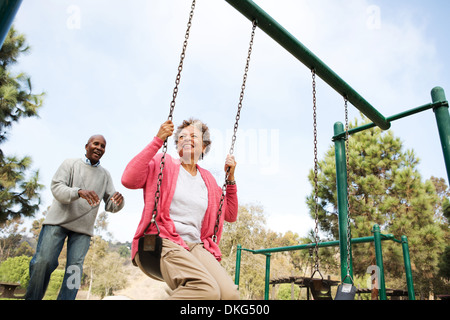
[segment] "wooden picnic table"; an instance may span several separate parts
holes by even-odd
[[[307,300],[310,300],[310,292],[311,277],[287,276],[289,277],[286,277],[277,278],[270,280],[269,284],[274,286],[274,285],[278,284],[289,283],[297,285],[301,288],[303,287],[307,288]],[[337,280],[333,280],[328,276],[327,278],[323,279],[323,283],[327,285],[329,287],[338,286],[341,282]],[[331,299],[331,296],[328,297]]]
[[[12,283],[0,282],[0,288],[3,288],[3,290],[0,296],[0,298],[15,299],[22,299],[25,297],[23,296],[15,296],[16,290],[20,285],[19,283]]]

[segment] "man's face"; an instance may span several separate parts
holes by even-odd
[[[90,160],[92,164],[96,164],[101,158],[105,152],[106,144],[106,142],[103,136],[92,136],[88,142],[85,147],[86,151],[86,157]]]

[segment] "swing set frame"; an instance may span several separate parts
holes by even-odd
[[[307,67],[312,70],[325,82],[373,122],[356,128],[348,130],[348,136],[376,126],[383,130],[388,130],[391,126],[391,122],[431,109],[434,110],[446,168],[448,181],[450,181],[450,122],[449,105],[442,87],[434,87],[431,92],[432,102],[387,118],[385,117],[323,62],[291,34],[269,15],[251,0],[225,0],[250,21],[257,21],[258,27]],[[336,176],[337,183],[339,228],[339,241],[325,242],[319,243],[319,247],[340,245],[341,281],[345,283],[351,283],[347,276],[347,265],[350,264],[349,268],[351,277],[353,277],[351,250],[347,250],[348,213],[347,202],[347,169],[345,143],[346,137],[346,132],[341,122],[335,122],[334,127],[334,135],[332,139],[335,144]],[[370,237],[351,239],[351,243],[375,242],[377,265],[380,271],[380,286],[379,295],[381,300],[386,300],[386,290],[384,286],[384,276],[381,245],[381,240],[391,240],[402,244],[409,300],[414,300],[415,296],[409,254],[407,236],[402,236],[401,240],[397,240],[391,235],[381,235],[379,225],[373,225],[374,236]],[[236,260],[236,268],[235,283],[239,286],[239,279],[241,255],[242,250],[266,255],[266,283],[265,298],[268,299],[270,271],[270,254],[275,252],[308,249],[317,245],[313,243],[299,246],[258,250],[245,249],[238,245]]]
[[[415,294],[412,275],[410,258],[408,240],[406,236],[402,236],[400,241],[391,234],[381,234],[379,225],[375,224],[372,230],[373,236],[357,238],[352,238],[350,243],[356,244],[373,242],[375,246],[376,264],[378,271],[376,278],[375,277],[380,300],[387,300],[387,291],[385,286],[385,282],[382,251],[382,241],[392,241],[402,245],[403,256],[408,296],[408,300],[415,300]],[[264,299],[269,301],[270,282],[271,255],[274,253],[302,250],[311,250],[315,248],[316,243],[310,243],[301,245],[281,247],[255,250],[244,248],[239,244],[237,244],[235,278],[235,284],[239,286],[240,278],[240,269],[242,257],[242,250],[254,254],[261,254],[266,257],[265,274],[265,282]],[[340,245],[340,240],[335,241],[319,242],[317,247],[335,247]],[[341,267],[342,280],[347,276],[347,269]]]

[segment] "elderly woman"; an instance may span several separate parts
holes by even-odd
[[[209,150],[211,146],[208,127],[198,120],[184,120],[178,128],[174,137],[179,159],[166,155],[160,194],[158,213],[156,220],[163,240],[160,265],[163,278],[171,290],[171,299],[219,299],[230,300],[239,298],[237,287],[220,263],[221,253],[218,245],[220,240],[224,221],[236,222],[238,210],[237,190],[234,178],[236,163],[233,156],[228,156],[225,163],[225,171],[229,170],[226,189],[226,195],[222,209],[216,243],[213,239],[222,190],[210,172],[202,168],[197,164]],[[162,124],[156,136],[127,166],[122,177],[122,184],[129,189],[143,188],[145,205],[142,216],[132,243],[132,260],[139,262],[138,243],[149,223],[152,215],[162,154],[157,154],[167,137],[173,135],[174,127],[173,122],[169,120]]]

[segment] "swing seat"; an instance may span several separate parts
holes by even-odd
[[[322,279],[311,279],[309,284],[309,288],[313,296],[314,300],[333,300],[332,296],[331,295],[331,286]]]
[[[354,299],[356,292],[356,288],[354,285],[350,284],[339,284],[335,298],[335,300],[342,300],[340,301],[349,300],[354,300]]]
[[[164,281],[162,275],[161,271],[160,264],[162,245],[162,238],[157,235],[152,235],[146,234],[139,239],[138,247],[138,251],[132,263],[139,267],[146,275],[155,280]]]

